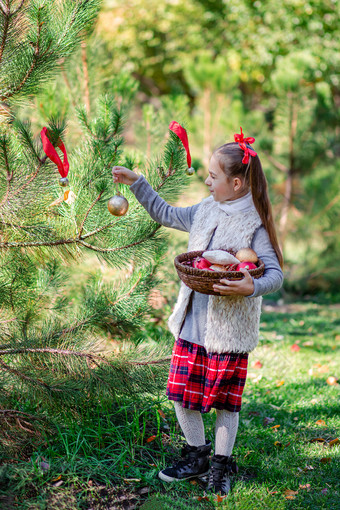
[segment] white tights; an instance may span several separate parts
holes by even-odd
[[[239,418],[239,413],[235,412],[235,413],[224,410],[216,410],[215,439],[215,455],[221,455],[230,456],[232,452],[234,445],[238,428]],[[193,411],[182,407],[182,402],[174,402],[176,415],[186,440],[190,446],[200,446],[205,445],[205,437],[204,426],[202,416],[199,411]]]

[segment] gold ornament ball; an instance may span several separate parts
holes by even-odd
[[[67,187],[69,185],[69,181],[67,177],[62,177],[64,178],[60,178],[59,181],[60,186],[65,187]]]
[[[192,175],[195,173],[195,169],[192,167],[186,169],[186,174],[191,176]]]
[[[108,202],[108,209],[111,214],[117,216],[121,216],[125,215],[128,210],[129,204],[126,198],[120,195],[116,195],[112,197],[111,197]]]

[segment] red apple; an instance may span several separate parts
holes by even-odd
[[[248,261],[244,261],[237,265],[237,266],[236,270],[238,271],[242,268],[249,270],[251,269],[255,269],[258,267],[253,263]]]
[[[193,267],[200,269],[209,269],[209,267],[213,264],[204,258],[197,258],[193,263]]]

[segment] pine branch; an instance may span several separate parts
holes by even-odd
[[[17,9],[14,10],[11,14],[11,16],[14,16],[20,11],[24,4],[26,0],[21,0],[21,2],[17,8]]]
[[[81,238],[82,231],[87,218],[90,212],[94,206],[100,199],[103,193],[103,191],[101,191],[98,196],[93,202],[90,206],[86,213],[84,218],[80,226],[78,237],[79,238]]]
[[[0,409],[0,415],[9,416],[10,418],[15,417],[18,415],[26,418],[32,420],[40,421],[41,420],[46,420],[46,416],[37,416],[29,414],[28,413],[13,409]]]
[[[42,386],[50,390],[60,391],[64,391],[61,389],[57,389],[59,388],[52,387],[47,384],[39,379],[34,379],[28,376],[27,376],[18,370],[8,365],[0,359],[0,364],[3,368],[4,370],[13,374],[19,377],[20,379],[28,381],[31,383],[38,384],[36,385]],[[1,356],[1,351],[0,354]]]
[[[115,365],[102,356],[91,353],[75,351],[64,349],[40,348],[18,348],[14,349],[10,349],[0,350],[0,356],[6,356],[18,354],[35,353],[46,353],[56,355],[76,357],[84,358],[89,361],[95,362],[97,360],[113,368],[115,367]],[[159,360],[136,361],[134,360],[125,360],[127,364],[136,365],[141,365],[159,364],[164,363],[170,360],[172,356],[168,356]],[[0,363],[9,371],[14,371],[19,373],[16,375],[22,376],[27,379],[34,382],[36,381],[22,374],[6,364],[0,359]],[[47,384],[42,381],[38,381],[42,384],[50,388]]]
[[[3,101],[11,97],[21,91],[25,84],[32,74],[40,58],[47,54],[50,48],[50,43],[47,48],[44,52],[40,53],[40,48],[41,30],[43,23],[39,21],[40,16],[38,16],[37,25],[37,41],[34,45],[33,41],[31,44],[34,49],[31,66],[22,80],[18,85],[7,93],[2,96],[1,100]],[[40,7],[38,12],[42,11],[43,7]]]
[[[0,243],[0,248],[30,247],[54,246],[58,246],[68,244],[80,244],[91,250],[96,251],[102,253],[107,253],[120,251],[131,247],[136,246],[144,242],[148,239],[152,237],[155,233],[162,225],[158,225],[149,235],[142,239],[133,243],[126,245],[113,248],[101,248],[97,246],[92,245],[82,240],[85,238],[85,236],[78,238],[61,239],[54,241],[47,241],[25,242],[4,242]],[[86,235],[86,237],[94,235],[98,231],[96,230],[91,233]],[[105,229],[101,226],[101,230]]]
[[[13,178],[13,171],[11,171],[9,164],[7,150],[6,138],[4,138],[0,141],[2,141],[3,151],[7,176],[7,187],[6,192],[3,199],[0,203],[0,207],[6,202],[9,194],[11,182]]]
[[[0,63],[1,63],[6,43],[6,39],[7,39],[9,25],[10,19],[10,15],[9,8],[6,8],[2,1],[1,0],[0,7],[2,12],[4,16],[4,23],[2,39],[0,49]]]

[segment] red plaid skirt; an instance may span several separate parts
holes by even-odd
[[[166,393],[169,400],[183,402],[183,407],[203,413],[209,412],[212,407],[218,409],[225,409],[231,412],[240,412],[242,396],[247,374],[248,353],[208,353],[204,347],[179,338],[174,345]]]

